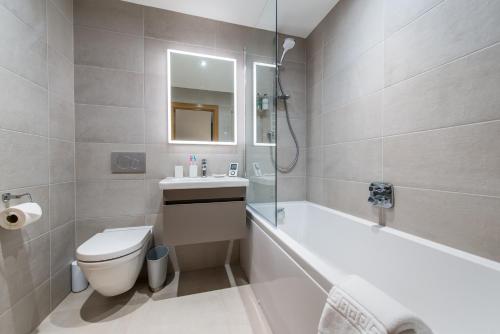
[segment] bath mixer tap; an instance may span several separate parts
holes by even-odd
[[[201,167],[202,177],[207,177],[207,159],[202,159]]]

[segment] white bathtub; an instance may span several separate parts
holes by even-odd
[[[275,332],[313,334],[326,292],[346,274],[358,274],[415,312],[438,334],[500,334],[500,263],[485,259],[386,227],[381,227],[371,222],[308,202],[286,202],[277,205],[285,209],[285,217],[276,228],[266,221],[265,216],[272,217],[274,213],[274,204],[258,204],[248,208],[250,236],[242,251],[242,262],[257,296],[260,300]],[[303,294],[295,300],[291,297],[283,302],[279,300],[294,294]],[[293,319],[293,325],[282,331],[281,327],[287,327],[287,319]],[[295,307],[296,303],[305,303]]]

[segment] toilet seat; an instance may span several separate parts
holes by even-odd
[[[85,262],[99,262],[113,260],[133,253],[141,249],[151,233],[151,227],[133,227],[129,228],[106,229],[102,232],[95,235],[78,247],[76,254],[78,261]]]

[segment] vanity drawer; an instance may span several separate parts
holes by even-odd
[[[180,245],[227,240],[231,240],[244,238],[246,234],[245,212],[246,202],[242,200],[228,201],[201,203],[171,204],[163,206],[164,218],[164,227],[163,236],[166,243],[173,246]]]

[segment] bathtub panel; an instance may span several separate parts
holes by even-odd
[[[327,295],[305,271],[258,226],[254,223],[249,223],[248,239],[242,242],[242,265],[245,270],[255,294],[265,314],[274,334],[311,334],[316,333],[320,317]]]

